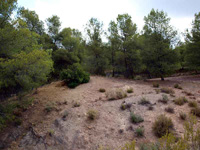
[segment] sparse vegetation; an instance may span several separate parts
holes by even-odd
[[[170,106],[169,105],[166,109],[165,107],[165,111],[169,113],[174,113],[174,108]]]
[[[73,107],[80,107],[81,103],[80,105],[80,102],[76,101],[73,103]]]
[[[161,88],[161,92],[163,93],[170,94],[174,94],[175,93],[173,89],[165,87],[166,88]]]
[[[159,84],[157,83],[153,83],[153,87],[158,88],[159,88]]]
[[[183,105],[189,101],[184,97],[180,97],[176,99],[175,98],[174,103],[177,105],[181,105],[179,106]]]
[[[133,103],[129,103],[123,102],[120,107],[122,110],[128,109],[131,108],[132,104]]]
[[[162,115],[158,116],[158,117],[153,124],[152,128],[154,133],[157,137],[161,137],[167,134],[167,133],[171,133],[171,131],[173,128],[173,123],[171,119],[172,118],[169,118],[164,115]]]
[[[104,88],[100,88],[99,91],[99,92],[104,93],[106,90]]]
[[[180,119],[185,120],[186,120],[187,116],[185,113],[181,112],[179,114]]]
[[[49,103],[45,105],[45,109],[44,109],[48,114],[50,112],[55,108],[54,103],[49,102]]]
[[[157,101],[165,104],[167,104],[169,100],[169,99],[167,95],[163,94],[162,97],[162,99],[160,99]]]
[[[159,150],[159,145],[158,144],[150,143],[144,143],[144,142],[140,144],[139,149],[140,150]]]
[[[144,131],[145,131],[143,127],[140,127],[135,129],[135,133],[137,137],[143,137],[144,135]]]
[[[97,119],[98,115],[98,111],[92,109],[88,111],[87,114],[88,119],[93,120]]]
[[[196,107],[191,110],[191,114],[196,115],[194,116],[200,117],[200,107]]]
[[[142,97],[140,101],[139,100],[138,104],[143,105],[147,105],[151,104],[149,100],[148,100],[144,97]]]
[[[130,115],[131,121],[131,122],[136,124],[139,123],[143,122],[144,120],[140,115],[134,114],[132,111]]]
[[[134,80],[142,80],[144,78],[142,76],[138,75],[137,74],[134,78]]]
[[[149,106],[148,109],[148,110],[152,110],[150,111],[154,110],[154,107],[153,106]]]
[[[133,89],[134,88],[130,87],[127,89],[127,93],[133,93]]]
[[[62,118],[65,119],[68,115],[69,114],[68,111],[64,111],[63,116]]]
[[[195,101],[189,101],[188,105],[191,107],[197,107],[197,102]]]
[[[179,89],[183,89],[179,84],[175,84],[174,87],[175,88]]]
[[[160,89],[155,89],[157,95],[158,94],[160,93]]]
[[[127,95],[125,91],[123,89],[117,88],[118,89],[113,89],[109,91],[106,92],[106,96],[108,99],[109,100],[113,100],[122,99],[126,97],[127,97]]]

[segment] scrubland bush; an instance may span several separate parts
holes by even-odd
[[[187,116],[185,113],[181,112],[179,114],[180,119],[185,120],[186,120]]]
[[[185,103],[189,101],[184,97],[180,97],[176,99],[175,98],[174,102],[176,105],[180,105],[180,106],[185,104]]]
[[[153,87],[158,88],[159,88],[159,84],[157,83],[153,83]]]
[[[169,113],[174,113],[174,108],[170,106],[169,105],[166,109],[165,107],[165,111]]]
[[[170,94],[174,94],[175,93],[173,89],[169,88],[161,88],[161,92],[163,93]]]
[[[130,115],[131,122],[136,124],[139,123],[143,122],[144,120],[140,115],[134,114],[133,111]]]
[[[200,108],[198,107],[196,107],[192,109],[191,112],[193,115],[200,117]]]
[[[87,114],[88,119],[93,120],[95,120],[98,116],[98,111],[92,109],[88,111]]]
[[[127,93],[133,93],[133,89],[134,88],[130,87],[127,89]]]
[[[162,95],[162,99],[157,100],[162,103],[167,104],[169,100],[168,96],[164,94]]]
[[[135,133],[137,137],[143,137],[144,135],[144,131],[145,131],[143,127],[138,127],[140,128],[136,128]]]
[[[126,97],[127,97],[127,96],[126,92],[122,89],[116,88],[118,89],[113,89],[109,91],[106,92],[106,96],[108,99],[109,100],[113,100],[122,99]]]
[[[104,93],[106,90],[104,88],[100,88],[99,91],[99,92]]]
[[[142,97],[140,101],[137,103],[141,105],[146,105],[151,104],[149,100],[148,100],[144,97]]]
[[[176,84],[175,83],[174,88],[181,89],[183,88],[178,84]]]
[[[173,123],[171,119],[172,118],[169,118],[164,115],[162,115],[158,116],[158,117],[153,124],[152,128],[154,133],[157,137],[161,137],[167,134],[167,133],[171,133],[171,131],[173,128]]]
[[[191,107],[197,107],[197,102],[195,101],[189,101],[188,105]]]

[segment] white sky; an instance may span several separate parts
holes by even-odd
[[[73,28],[78,29],[83,32],[84,30],[84,26],[92,16],[96,18],[104,23],[104,28],[107,29],[110,21],[116,19],[118,14],[127,13],[132,16],[133,22],[137,24],[139,31],[142,30],[144,23],[143,18],[149,13],[152,8],[156,9],[163,10],[168,13],[168,15],[171,19],[171,24],[180,32],[178,33],[184,32],[187,28],[191,28],[191,23],[194,18],[194,14],[200,12],[200,0],[18,0],[18,5],[27,8],[31,10],[35,10],[38,15],[39,15],[40,19],[44,21],[47,18],[53,15],[58,15],[62,23],[62,28],[69,27]]]

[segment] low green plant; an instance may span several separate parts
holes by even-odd
[[[153,83],[153,87],[158,88],[159,88],[159,84],[157,83]]]
[[[175,83],[174,88],[181,89],[183,88],[178,84],[176,84]]]
[[[104,93],[106,90],[104,88],[100,88],[99,91],[99,92]]]
[[[140,101],[139,100],[138,104],[143,105],[147,105],[151,104],[149,100],[148,100],[144,97],[142,97]]]
[[[88,111],[87,114],[88,119],[93,120],[95,120],[98,116],[98,111],[92,109]]]
[[[188,105],[191,107],[197,107],[197,102],[195,101],[189,101]]]
[[[142,76],[138,75],[137,74],[134,78],[134,80],[142,80],[144,78]]]
[[[130,87],[127,89],[127,93],[133,93],[133,89],[134,88]]]
[[[184,97],[180,97],[176,99],[175,98],[174,103],[177,105],[181,105],[179,106],[183,105],[189,101]]]
[[[168,96],[165,94],[163,94],[162,97],[162,99],[157,100],[162,103],[167,104],[169,100]]]
[[[173,89],[169,88],[165,87],[167,88],[161,88],[161,92],[163,93],[170,94],[174,94],[175,93]]]
[[[180,119],[185,120],[186,120],[187,116],[185,113],[181,112],[179,114]]]
[[[159,115],[153,124],[152,128],[153,132],[157,137],[161,137],[167,134],[167,133],[171,133],[171,131],[173,128],[173,123],[171,119],[172,118],[169,118],[164,115],[160,115],[160,117]]]
[[[127,143],[120,149],[123,150],[135,150],[136,145],[135,142],[136,141],[131,141],[133,142]]]
[[[144,120],[140,115],[134,114],[132,111],[130,115],[131,122],[136,124],[139,123],[143,122]]]
[[[80,102],[76,101],[73,103],[73,107],[80,107],[81,103],[80,105]]]
[[[135,129],[135,133],[137,137],[143,137],[144,135],[144,131],[145,131],[143,127],[140,127]]]

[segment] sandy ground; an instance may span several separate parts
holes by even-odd
[[[145,81],[137,81],[122,79],[93,76],[89,83],[81,85],[74,89],[68,89],[67,87],[63,86],[61,81],[52,83],[39,88],[37,94],[32,95],[35,99],[34,105],[23,114],[23,125],[17,129],[23,129],[20,136],[17,137],[9,149],[16,150],[41,150],[45,149],[50,150],[96,150],[101,147],[113,149],[118,149],[126,143],[135,140],[137,145],[142,142],[155,141],[158,139],[152,134],[152,124],[158,115],[163,114],[172,118],[174,125],[174,130],[176,134],[180,136],[183,132],[183,126],[184,122],[179,118],[179,113],[182,112],[189,114],[191,108],[187,104],[180,106],[175,105],[172,100],[181,96],[185,96],[190,100],[200,102],[200,76],[173,77],[168,78],[164,81],[157,79]],[[100,93],[98,90],[105,87],[106,91],[115,88],[122,88],[128,85],[134,89],[134,93],[128,94],[128,97],[123,99],[118,100],[108,101],[104,93]],[[168,104],[159,103],[158,100],[162,98],[162,93],[157,94],[152,85],[153,82],[160,83],[160,88],[165,87],[171,87],[175,92],[175,97],[168,96],[170,100]],[[130,111],[140,115],[144,118],[144,122],[137,124],[130,123]],[[97,120],[91,121],[87,119],[87,113],[91,108],[99,112],[99,116]],[[142,97],[144,97],[152,103],[154,107],[154,111],[149,111],[147,106],[143,106],[138,104]],[[144,137],[140,138],[136,137],[134,130],[139,127],[144,127],[145,131]],[[131,109],[121,110],[120,107],[124,101],[128,103],[132,103]],[[0,135],[0,139],[5,141],[10,135],[8,131],[7,131]],[[172,114],[165,112],[165,108],[169,106],[174,107],[175,113]],[[183,90],[173,88],[175,83],[179,83],[183,88]],[[53,110],[47,113],[44,110],[49,105],[53,106]],[[193,96],[187,96],[183,91],[191,92]],[[68,115],[64,120],[62,117],[67,110]],[[73,107],[76,102],[80,103],[80,107]]]

